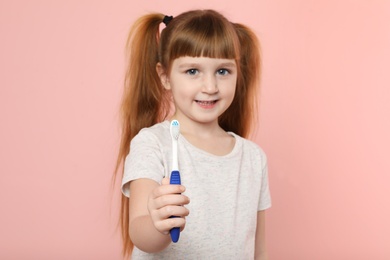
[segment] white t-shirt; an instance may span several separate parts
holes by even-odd
[[[271,207],[271,202],[268,181],[267,163],[265,154],[258,145],[233,133],[229,133],[237,140],[233,149],[229,154],[222,156],[213,155],[193,146],[181,134],[178,141],[179,167],[182,183],[186,188],[185,195],[190,198],[190,203],[186,206],[190,213],[186,218],[186,227],[177,243],[173,243],[162,252],[153,254],[143,252],[135,247],[132,256],[132,260],[144,259],[253,259],[257,216],[257,212]],[[172,143],[169,130],[169,122],[165,121],[148,128],[143,129],[132,139],[130,152],[125,161],[125,168],[122,183],[122,191],[125,196],[131,196],[128,183],[133,180],[141,178],[149,178],[161,184],[163,176],[168,176],[171,170],[172,154]]]

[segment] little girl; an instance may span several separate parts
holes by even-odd
[[[137,20],[130,33],[127,46],[129,51],[129,64],[126,75],[124,97],[122,103],[123,121],[122,136],[117,169],[123,164],[121,222],[125,256],[131,254],[132,259],[267,259],[265,244],[265,210],[271,206],[268,184],[267,163],[265,154],[256,144],[246,139],[253,125],[260,72],[259,42],[253,32],[243,25],[230,22],[218,12],[211,10],[197,10],[183,13],[174,18],[160,14],[149,14]],[[168,178],[172,163],[172,143],[170,133],[170,119],[180,121],[180,135],[178,139],[179,163],[182,185],[171,185]],[[168,232],[175,227],[181,228],[180,240],[173,244]],[[160,32],[162,22],[164,27]]]

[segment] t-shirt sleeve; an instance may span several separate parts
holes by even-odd
[[[139,131],[141,132],[132,139],[130,147],[130,151],[125,160],[124,167],[124,172],[122,180],[122,192],[126,197],[130,197],[130,192],[129,185],[130,181],[142,178],[152,179],[160,184],[164,176],[164,168],[162,156],[162,149],[157,137],[151,133],[147,131]]]
[[[268,167],[267,160],[266,156],[264,152],[261,152],[262,162],[262,175],[260,195],[258,209],[258,211],[267,209],[271,207],[271,199],[269,187],[268,172]]]

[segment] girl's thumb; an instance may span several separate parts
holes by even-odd
[[[167,185],[171,182],[170,181],[168,177],[164,177],[166,178],[163,178],[162,183],[162,185]]]

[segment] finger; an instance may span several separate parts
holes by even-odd
[[[182,185],[171,185],[167,184],[169,185],[161,185],[154,189],[151,194],[152,198],[157,198],[164,195],[171,194],[179,194],[184,192],[185,191],[185,187]]]
[[[181,218],[177,217],[179,218],[171,218],[156,222],[155,225],[156,229],[162,233],[164,234],[168,234],[171,229],[175,227],[179,227],[180,229],[184,228],[186,222],[185,218]]]
[[[180,194],[167,194],[169,195],[164,195],[154,199],[153,202],[154,208],[156,209],[160,209],[166,206],[172,205],[173,206],[180,206],[189,204],[190,201],[188,197],[184,195]]]
[[[163,220],[161,219],[166,219],[172,216],[179,217],[185,217],[189,215],[189,211],[186,207],[182,206],[167,206],[160,209],[155,212],[156,216],[154,216],[158,219]]]
[[[158,227],[159,231],[162,231],[163,226],[157,226],[166,220],[172,218],[172,217],[177,218],[184,218],[189,215],[189,210],[186,208],[182,206],[169,206],[159,210],[155,210],[150,212],[150,216],[156,228]]]
[[[162,183],[162,185],[168,185],[170,183],[170,179],[168,177],[164,177],[166,178],[163,178]]]
[[[180,228],[180,232],[181,232],[185,229],[186,223],[181,227]]]

